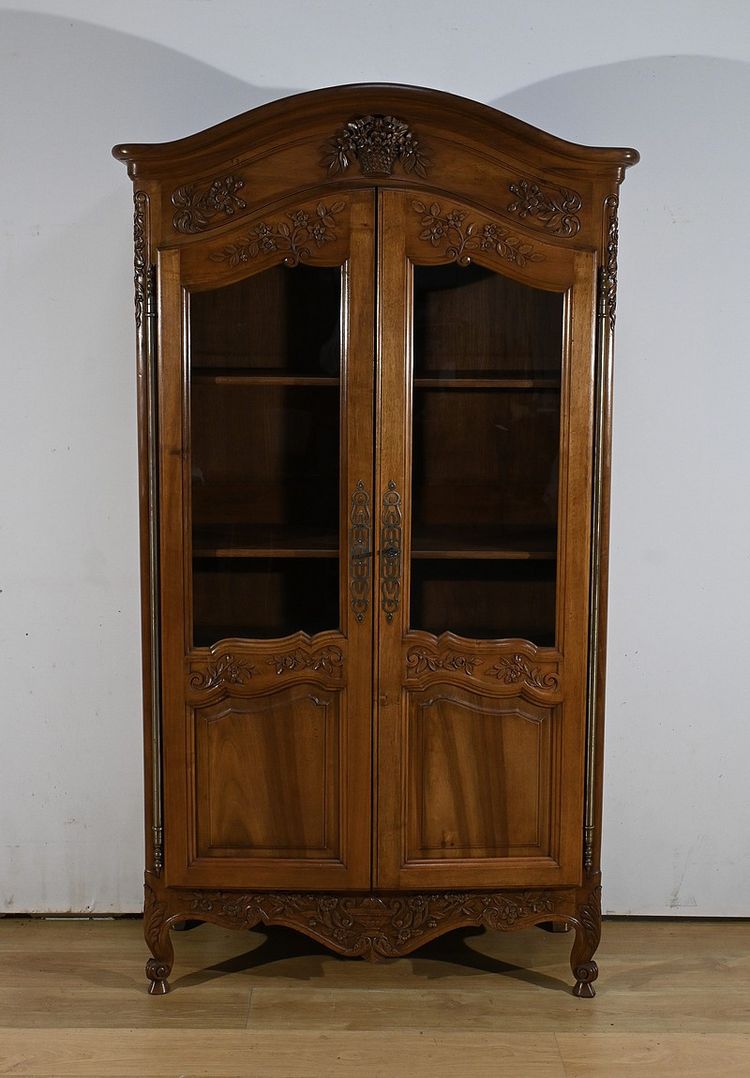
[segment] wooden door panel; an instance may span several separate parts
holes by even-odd
[[[301,684],[264,697],[240,698],[231,696],[220,702],[194,711],[195,748],[196,846],[198,858],[304,858],[313,857],[340,860],[338,826],[339,791],[339,694],[322,691],[319,686]]]
[[[496,699],[438,683],[424,692],[407,694],[408,723],[407,798],[407,843],[404,862],[407,869],[412,863],[431,859],[492,858],[550,856],[550,816],[557,792],[551,784],[554,718],[551,712],[518,698]]]
[[[595,323],[593,253],[570,250],[508,224],[484,210],[447,198],[432,203],[407,190],[380,193],[379,323],[378,532],[381,538],[377,745],[378,753],[377,885],[387,887],[576,885],[582,873],[585,690],[581,673],[586,668]],[[400,527],[397,553],[387,529],[396,503]]]
[[[186,245],[159,251],[161,333],[159,357],[162,654],[164,702],[165,877],[170,886],[340,890],[370,886],[371,804],[372,608],[369,530],[373,458],[374,192],[362,190],[324,198],[312,191]]]

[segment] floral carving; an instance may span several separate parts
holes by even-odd
[[[207,229],[217,215],[233,216],[237,209],[245,209],[247,204],[237,193],[246,185],[242,177],[230,174],[212,180],[207,188],[203,189],[190,185],[178,187],[171,196],[171,200],[177,211],[173,217],[173,226],[176,231],[188,234],[196,233]]]
[[[336,175],[347,170],[352,160],[357,158],[362,174],[372,176],[390,176],[397,161],[400,161],[405,172],[425,177],[429,163],[420,150],[419,142],[407,124],[393,116],[368,115],[349,122],[334,136],[323,162],[328,168],[329,174]]]
[[[475,251],[494,252],[505,260],[522,267],[531,262],[543,261],[544,256],[529,243],[499,224],[487,221],[477,221],[467,222],[468,212],[455,208],[444,211],[436,201],[428,206],[419,200],[412,202],[412,208],[422,217],[421,222],[423,229],[418,236],[436,248],[443,248],[443,255],[465,267],[471,262],[470,252]]]
[[[618,216],[619,198],[617,194],[611,194],[606,199],[604,204],[607,215],[607,239],[605,249],[606,258],[601,270],[601,284],[603,315],[608,319],[610,330],[614,332],[616,307],[618,240]]]
[[[583,207],[580,194],[572,189],[562,188],[552,191],[542,189],[535,183],[522,179],[509,185],[509,191],[517,197],[507,207],[509,212],[518,214],[520,219],[535,218],[549,231],[554,234],[566,237],[575,236],[580,229],[580,220],[576,213]]]
[[[369,496],[363,481],[359,479],[352,494],[350,541],[350,581],[351,605],[357,622],[362,622],[368,609],[370,558],[370,527],[371,521]]]
[[[478,656],[467,656],[451,652],[435,654],[422,647],[412,647],[406,655],[407,677],[417,677],[428,672],[435,672],[439,670],[456,671],[461,671],[469,676],[473,676],[475,667],[481,664],[482,659]]]
[[[406,953],[442,933],[463,925],[483,925],[491,929],[508,930],[532,924],[556,912],[555,895],[541,891],[472,893],[452,892],[417,894],[352,896],[333,894],[207,892],[187,892],[184,896],[192,916],[211,920],[231,928],[250,928],[259,923],[278,923],[303,931],[343,954],[364,956],[368,958],[391,957]]]
[[[291,652],[272,656],[266,660],[268,664],[275,667],[277,676],[298,669],[309,669],[316,672],[321,671],[331,676],[339,676],[343,663],[343,656],[341,650],[335,646],[328,646],[317,652],[312,652],[299,648]]]
[[[584,895],[583,902],[578,906],[576,920],[576,935],[571,954],[571,969],[577,981],[573,991],[576,996],[590,998],[596,995],[592,984],[598,978],[598,967],[593,957],[599,945],[601,933],[601,886],[597,881],[589,893]]]
[[[141,329],[146,308],[149,279],[147,251],[147,218],[149,202],[147,193],[138,189],[134,194],[134,300],[136,328]]]
[[[290,266],[295,266],[303,259],[311,256],[311,244],[318,248],[336,239],[336,217],[345,207],[345,202],[337,201],[329,207],[322,202],[318,203],[314,210],[299,208],[286,215],[286,219],[275,223],[262,222],[255,226],[245,238],[238,243],[224,246],[222,250],[210,254],[212,261],[228,261],[231,266],[247,262],[261,254],[276,252],[286,252],[285,263]]]
[[[219,658],[216,662],[208,664],[205,671],[193,671],[189,677],[189,683],[192,688],[207,690],[223,684],[228,685],[240,685],[250,681],[256,669],[241,659],[227,653]]]
[[[511,656],[502,656],[493,667],[488,670],[488,674],[495,676],[498,680],[508,685],[524,684],[542,690],[555,691],[559,689],[559,676],[552,671],[544,672],[537,666],[532,666],[523,654],[516,653]]]

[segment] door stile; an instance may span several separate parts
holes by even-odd
[[[386,878],[390,884],[395,880],[401,861],[403,805],[397,804],[404,791],[403,752],[403,706],[401,690],[402,640],[408,626],[411,456],[411,391],[412,367],[409,286],[410,269],[405,250],[406,202],[399,191],[380,190],[378,198],[378,261],[377,265],[378,327],[378,379],[375,487],[377,492],[376,513],[377,548],[374,601],[376,616],[374,738],[377,766],[374,788],[377,815],[373,853],[375,886]],[[398,789],[402,793],[383,799],[381,786],[385,774],[391,790]]]

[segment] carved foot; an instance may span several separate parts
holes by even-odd
[[[574,975],[577,979],[572,993],[579,998],[592,998],[596,995],[593,985],[598,976],[598,967],[596,962],[592,960],[576,967],[573,971]]]
[[[168,919],[166,906],[160,901],[147,873],[145,885],[144,932],[146,942],[153,956],[147,961],[145,971],[149,983],[148,994],[163,995],[169,991],[168,978],[174,962],[174,952],[170,936],[170,924]]]
[[[145,971],[150,983],[148,989],[149,994],[156,995],[164,995],[169,991],[168,976],[171,971],[171,967],[155,958],[151,958],[147,961]]]
[[[572,972],[576,982],[572,993],[579,998],[591,998],[595,996],[593,985],[598,976],[598,967],[593,957],[599,945],[601,932],[601,887],[596,876],[591,881],[589,888],[579,891],[576,918],[571,919],[576,931],[570,959]]]

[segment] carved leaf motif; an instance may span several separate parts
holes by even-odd
[[[538,689],[555,691],[559,688],[559,676],[553,672],[542,672],[538,666],[531,666],[523,654],[515,654],[511,656],[502,656],[494,666],[488,670],[488,674],[493,675],[500,681],[507,685],[524,684]]]
[[[603,312],[609,323],[610,331],[614,332],[616,309],[618,241],[618,216],[619,198],[617,194],[610,194],[605,201],[605,208],[608,214],[606,252],[606,260],[601,270],[602,288]]]
[[[556,910],[552,893],[538,891],[479,893],[452,892],[417,894],[352,896],[331,894],[279,893],[186,892],[190,912],[233,928],[250,928],[259,922],[282,924],[305,931],[346,954],[391,957],[413,950],[422,940],[464,924],[476,924],[499,930],[508,930],[526,923],[531,924]]]
[[[322,671],[330,676],[336,676],[340,675],[343,662],[343,656],[341,650],[333,645],[316,652],[311,652],[300,648],[288,653],[271,656],[266,660],[269,665],[275,666],[277,675],[281,675],[296,669],[310,669],[314,671]]]
[[[488,221],[475,221],[466,223],[468,212],[454,208],[443,212],[440,204],[434,202],[428,206],[422,201],[414,200],[411,207],[421,216],[422,230],[418,237],[436,248],[442,247],[444,256],[466,267],[471,261],[470,252],[479,250],[494,252],[507,261],[524,268],[529,262],[543,261],[544,256],[529,243],[502,226]]]
[[[401,161],[404,172],[426,177],[429,163],[420,150],[419,142],[407,124],[393,116],[377,115],[368,115],[349,122],[336,133],[328,148],[323,162],[331,175],[337,175],[347,170],[353,159],[358,160],[363,175],[379,176],[390,176],[397,161]]]
[[[262,222],[255,226],[245,238],[238,243],[226,245],[219,251],[212,253],[209,257],[215,262],[227,261],[232,267],[247,262],[261,254],[279,251],[286,252],[284,263],[292,267],[311,255],[311,244],[319,248],[336,239],[336,215],[343,211],[345,203],[338,200],[329,207],[320,201],[314,209],[297,209],[286,215],[287,219],[270,224]]]
[[[140,329],[142,325],[146,307],[148,280],[147,240],[146,235],[148,206],[149,200],[146,192],[139,190],[134,192],[134,300],[136,328]]]
[[[409,650],[406,657],[407,669],[407,677],[417,677],[426,672],[434,672],[441,670],[463,671],[467,676],[473,676],[475,667],[481,664],[482,659],[478,656],[467,656],[451,652],[435,654],[422,647],[416,647]]]
[[[580,229],[580,220],[576,213],[583,207],[580,194],[572,189],[560,188],[554,191],[543,190],[538,184],[522,179],[509,185],[509,191],[517,197],[507,207],[509,212],[518,214],[520,219],[537,218],[549,232],[566,237],[571,237],[577,234]]]
[[[198,671],[192,672],[189,677],[189,683],[192,688],[208,690],[223,684],[244,684],[252,678],[255,668],[241,659],[227,653],[219,658],[215,663],[208,664],[204,672]]]
[[[173,226],[177,232],[191,234],[206,230],[217,215],[232,216],[237,209],[245,209],[247,204],[237,193],[246,185],[242,177],[231,174],[213,179],[205,190],[192,185],[179,186],[171,196],[172,204],[178,209],[173,218]]]

